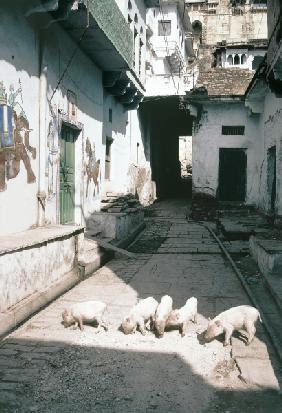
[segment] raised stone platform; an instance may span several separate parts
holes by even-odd
[[[264,277],[271,292],[276,301],[282,311],[282,240],[268,239],[262,239],[257,236],[251,236],[250,241],[250,250],[252,255],[256,261],[261,272]]]
[[[84,228],[79,226],[63,225],[55,225],[38,228],[6,236],[0,238],[0,336],[5,334],[42,307],[75,285],[83,278],[96,270],[113,256],[112,252],[106,251],[95,242],[84,239]]]
[[[253,211],[245,210],[238,209],[238,210],[219,211],[218,225],[224,236],[229,240],[248,240],[251,235],[260,234],[266,233],[269,229],[269,225],[266,218],[264,216]]]
[[[128,238],[131,233],[132,233],[141,226],[144,225],[144,213],[142,208],[140,209],[135,209],[132,211],[111,213],[105,212],[96,212],[92,214],[91,219],[88,224],[87,230],[92,231],[99,230],[101,237],[114,240],[116,241],[120,241]]]

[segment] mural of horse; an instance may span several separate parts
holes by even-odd
[[[93,195],[94,197],[95,195],[95,191],[97,187],[97,192],[98,194],[100,189],[99,184],[100,163],[100,159],[96,160],[95,153],[95,145],[92,150],[92,146],[91,143],[88,137],[86,141],[86,146],[85,150],[88,157],[88,161],[86,164],[85,169],[85,173],[87,176],[86,192],[86,196],[88,196],[88,193],[89,185],[93,179],[94,186]]]
[[[33,159],[37,158],[36,157],[36,148],[30,146],[29,139],[29,135],[30,131],[29,124],[28,120],[22,114],[18,116],[14,110],[14,123],[15,127],[14,132],[14,138],[15,146],[14,155],[7,176],[8,179],[12,179],[16,177],[19,173],[20,169],[20,162],[23,161],[27,174],[27,183],[31,183],[35,182],[36,178],[32,170],[29,155],[28,157],[27,151],[31,153]]]

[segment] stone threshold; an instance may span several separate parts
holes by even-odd
[[[59,239],[67,236],[74,235],[84,232],[84,226],[68,225],[52,225],[48,226],[40,227],[17,233],[6,235],[0,237],[0,256],[8,253],[43,244],[47,242]]]

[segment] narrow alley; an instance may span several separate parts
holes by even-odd
[[[237,413],[281,412],[281,396],[278,391],[281,372],[278,358],[262,325],[258,321],[256,338],[248,348],[240,337],[233,337],[231,346],[224,347],[220,337],[209,343],[203,343],[202,332],[206,329],[208,317],[213,317],[220,312],[233,306],[251,303],[230,265],[223,256],[216,242],[202,225],[188,218],[188,201],[184,198],[159,202],[148,208],[146,215],[146,228],[128,249],[136,255],[133,259],[119,255],[32,317],[3,340],[0,347],[0,411],[4,413],[38,412],[42,413],[101,412],[142,412]],[[145,337],[138,332],[132,335],[125,335],[119,329],[121,321],[138,299],[152,296],[159,300],[165,293],[172,296],[174,309],[183,305],[188,297],[195,296],[198,300],[198,324],[190,323],[188,334],[183,339],[177,330],[166,331],[163,338],[159,339],[150,331]],[[62,326],[61,313],[66,306],[72,303],[96,298],[108,304],[107,320],[110,328],[95,335],[95,328],[87,325],[83,332]]]

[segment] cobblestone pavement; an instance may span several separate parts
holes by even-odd
[[[221,339],[204,344],[201,336],[207,324],[207,319],[232,306],[250,303],[236,276],[221,254],[218,247],[205,228],[195,222],[186,220],[186,203],[183,199],[158,203],[151,210],[146,229],[129,249],[136,253],[136,260],[118,256],[33,317],[6,338],[0,345],[0,412],[38,412],[42,413],[97,412],[169,412],[190,413],[281,412],[281,396],[277,390],[281,371],[278,360],[262,325],[257,325],[257,335],[253,343],[247,348],[240,337],[232,339],[232,346],[223,347]],[[191,323],[188,335],[182,339],[177,330],[166,332],[162,339],[158,339],[151,332],[144,336],[139,333],[126,336],[118,328],[122,319],[138,299],[153,295],[158,301],[164,293],[171,295],[176,308],[183,305],[187,298],[193,295],[198,298],[199,324]],[[88,299],[100,299],[108,304],[109,331],[95,334],[95,327],[86,326],[84,333],[61,325],[61,312],[69,304]]]

